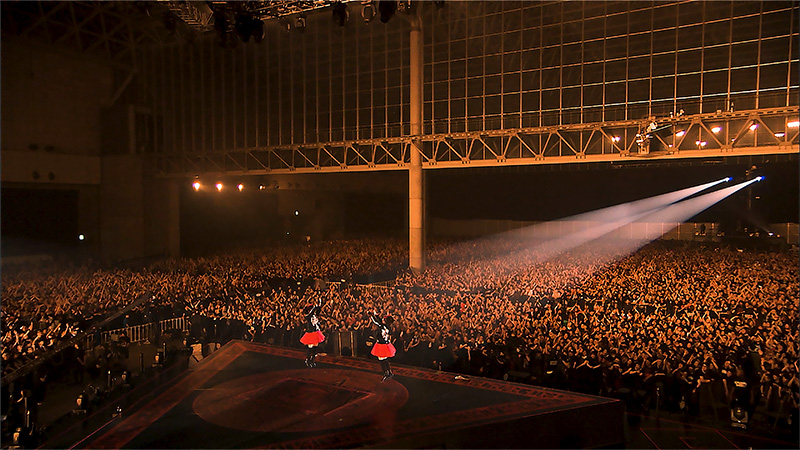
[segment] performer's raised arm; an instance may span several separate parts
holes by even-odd
[[[382,327],[383,325],[382,321],[378,318],[376,313],[374,311],[370,313],[370,319],[372,322],[374,324],[379,327]]]

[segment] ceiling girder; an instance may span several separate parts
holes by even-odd
[[[751,155],[796,153],[800,151],[800,134],[797,129],[777,130],[782,125],[797,120],[798,106],[726,113],[715,113],[660,119],[660,123],[668,132],[652,136],[650,141],[650,152],[642,154],[632,149],[637,147],[636,136],[647,124],[647,120],[607,122],[519,129],[425,135],[420,137],[423,168],[460,167],[467,165],[492,166],[609,161],[627,161],[739,155]],[[413,146],[411,137],[391,138],[319,143],[301,146],[282,146],[232,150],[225,152],[202,152],[195,154],[152,154],[157,173],[162,176],[191,176],[207,173],[253,174],[295,172],[331,172],[405,169],[410,163],[409,156]],[[782,137],[775,137],[775,131],[785,132]],[[713,127],[721,127],[717,134],[713,131]]]

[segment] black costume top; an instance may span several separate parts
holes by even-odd
[[[315,305],[306,315],[306,332],[313,333],[317,331],[321,331],[318,318],[316,316],[320,309],[320,305]]]
[[[381,344],[388,344],[392,341],[390,339],[391,337],[390,332],[388,326],[381,321],[380,319],[373,315],[370,315],[371,320],[378,328],[375,333],[376,343]]]

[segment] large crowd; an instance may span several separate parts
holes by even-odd
[[[373,309],[395,317],[394,336],[398,362],[474,375],[504,378],[603,395],[631,391],[646,408],[656,393],[664,406],[696,413],[701,387],[715,381],[731,396],[737,380],[758,387],[749,403],[774,395],[792,411],[798,410],[798,263],[796,251],[754,251],[710,243],[658,241],[608,262],[615,243],[596,243],[557,253],[526,241],[495,240],[454,245],[431,245],[429,268],[419,275],[400,268],[407,264],[407,246],[401,241],[363,240],[321,243],[201,258],[162,260],[140,270],[83,268],[2,271],[2,344],[3,374],[8,374],[35,356],[81,333],[146,293],[151,297],[115,322],[118,327],[183,315],[191,318],[193,339],[216,343],[233,338],[296,346],[303,322],[302,308],[321,299],[323,328],[326,332],[353,331],[365,343],[371,331],[368,315]],[[378,273],[397,273],[387,286],[366,286],[356,283]],[[351,350],[366,355],[366,347]]]

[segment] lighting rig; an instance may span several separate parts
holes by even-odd
[[[169,8],[163,19],[165,27],[173,32],[180,21],[184,22],[188,27],[201,33],[216,32],[222,47],[237,45],[238,41],[259,43],[263,40],[265,22],[274,21],[287,31],[295,30],[302,33],[306,27],[308,14],[324,9],[330,10],[333,22],[340,26],[345,26],[349,20],[351,10],[359,11],[364,22],[368,24],[377,16],[382,23],[388,23],[397,12],[412,14],[416,1],[405,0],[301,0],[245,1],[183,1],[160,1]],[[437,2],[437,7],[443,6],[444,2]]]

